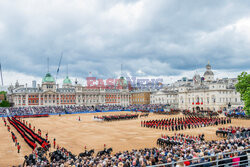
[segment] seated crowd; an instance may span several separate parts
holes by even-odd
[[[153,105],[149,104],[147,105],[129,105],[126,107],[119,105],[98,105],[94,107],[95,106],[84,106],[86,105],[80,106],[60,106],[34,107],[15,107],[1,108],[0,106],[0,116],[5,116],[10,115],[8,116],[15,115],[25,115],[44,114],[56,114],[68,112],[68,113],[79,112],[90,111],[94,111],[98,110],[102,111],[117,110],[117,111],[124,110],[135,111],[148,110],[146,111],[153,110],[158,110],[162,109],[163,105],[159,104],[160,105]]]
[[[244,111],[243,107],[242,107],[238,106],[240,107],[229,109],[231,110],[227,111],[224,112],[225,116],[235,118],[249,118],[249,115],[247,115],[245,109]]]
[[[217,141],[204,141],[193,143],[185,143],[178,145],[169,145],[162,148],[147,148],[139,150],[135,149],[131,151],[126,151],[115,153],[112,155],[109,154],[84,156],[84,157],[74,155],[70,152],[63,148],[60,148],[54,152],[50,154],[50,161],[46,158],[45,154],[35,153],[30,155],[30,160],[27,156],[25,161],[26,165],[30,167],[35,165],[43,167],[52,166],[52,167],[57,166],[63,167],[64,166],[72,166],[81,167],[85,166],[94,167],[102,167],[111,166],[126,167],[135,166],[142,167],[146,166],[153,165],[176,162],[178,166],[191,165],[197,164],[197,166],[203,166],[206,167],[216,165],[216,163],[212,162],[217,157],[214,155],[218,155],[219,159],[219,164],[223,166],[228,163],[232,163],[235,165],[239,165],[246,166],[248,165],[239,164],[239,160],[247,160],[247,152],[242,150],[248,149],[250,143],[249,138],[234,139]],[[234,151],[240,151],[239,153],[231,154],[226,154]],[[198,164],[203,163],[202,165]],[[240,158],[237,156],[241,156]]]
[[[163,110],[163,109],[165,105],[163,104],[132,104],[126,107],[127,110],[136,111],[150,111],[148,110],[153,111]]]

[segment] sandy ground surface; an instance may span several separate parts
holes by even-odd
[[[93,120],[93,115],[107,115],[112,114],[131,113],[129,112],[114,112],[110,113],[80,114],[56,116],[52,116],[45,118],[26,118],[36,129],[40,128],[42,131],[42,136],[45,137],[45,133],[47,133],[52,144],[54,137],[61,148],[64,147],[77,155],[84,150],[84,145],[89,149],[95,149],[95,152],[102,150],[105,143],[109,147],[113,147],[113,152],[135,149],[155,147],[157,138],[158,138],[163,134],[174,135],[174,132],[156,129],[146,128],[140,126],[142,120],[158,119],[174,117],[179,117],[177,116],[168,116],[151,114],[146,118],[141,118],[134,120],[126,120],[110,122],[98,122]],[[22,164],[24,160],[24,156],[32,152],[31,148],[28,146],[15,129],[11,125],[11,130],[15,133],[21,146],[21,153],[17,154],[17,149],[11,138],[11,134],[4,125],[4,123],[1,119],[0,128],[0,167],[10,166]],[[210,127],[206,127],[188,130],[178,131],[180,133],[195,135],[203,133],[205,134],[205,139],[210,140],[221,139],[215,136],[215,132],[219,126],[212,126]],[[250,126],[250,120],[241,120],[233,119],[231,126]],[[80,115],[82,121],[77,121]],[[228,123],[225,127],[230,126]]]

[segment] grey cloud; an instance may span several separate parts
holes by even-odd
[[[0,32],[0,57],[5,69],[41,77],[47,71],[46,66],[47,57],[50,57],[50,70],[55,75],[61,52],[64,53],[61,69],[60,76],[66,76],[66,65],[69,65],[69,74],[80,77],[88,76],[90,71],[98,77],[109,78],[120,72],[120,64],[123,63],[126,71],[135,75],[148,75],[152,76],[169,75],[177,75],[186,70],[193,70],[197,68],[203,68],[209,59],[215,69],[228,70],[232,69],[243,70],[249,69],[249,50],[250,37],[243,36],[233,29],[222,31],[226,27],[236,23],[240,20],[246,18],[250,19],[250,5],[245,1],[182,1],[151,0],[139,1],[118,1],[114,0],[106,1],[70,1],[52,1],[33,2],[28,5],[7,1],[0,2],[0,22],[4,27]],[[127,11],[127,16],[121,15],[122,10]],[[113,14],[112,11],[115,7],[119,8]],[[142,9],[133,9],[137,5]],[[140,69],[144,74],[137,74]],[[137,12],[141,12],[136,16]]]

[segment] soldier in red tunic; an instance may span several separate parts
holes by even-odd
[[[21,146],[20,146],[18,142],[17,145],[18,153],[20,153]]]
[[[54,150],[56,145],[56,141],[55,137],[53,141],[54,148]]]

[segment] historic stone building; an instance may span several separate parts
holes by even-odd
[[[168,89],[165,88],[165,89],[159,91],[151,92],[150,99],[150,104],[166,104],[172,106],[176,108],[178,107],[178,92],[176,90],[172,90]]]
[[[167,104],[171,106],[176,106],[181,109],[187,109],[192,111],[197,110],[211,110],[216,111],[221,110],[225,110],[231,107],[243,106],[243,102],[241,101],[240,94],[236,91],[235,86],[237,82],[237,78],[232,78],[214,79],[214,74],[210,65],[209,62],[206,66],[206,70],[202,78],[199,74],[195,74],[193,78],[189,79],[185,77],[179,80],[174,83],[163,88],[161,91],[151,92],[150,99],[150,104]]]
[[[129,89],[129,85],[123,76],[119,78],[113,87],[104,87],[100,86],[92,87],[84,86],[76,82],[73,84],[68,76],[63,80],[63,84],[61,88],[56,84],[55,80],[51,74],[47,73],[43,79],[41,86],[33,82],[31,87],[27,87],[27,85],[20,85],[16,82],[15,86],[10,85],[8,93],[8,100],[14,103],[15,106],[41,106],[80,105],[93,106],[101,104],[112,105],[119,105],[126,106],[130,104],[165,104],[182,109],[197,110],[224,110],[231,107],[243,106],[243,103],[240,98],[240,94],[235,89],[235,85],[237,82],[237,78],[232,78],[214,79],[214,74],[209,63],[206,66],[206,70],[202,78],[199,74],[195,74],[193,78],[189,79],[185,77],[170,85],[166,86],[159,90],[140,90],[139,88]]]
[[[13,103],[14,103],[15,106],[50,106],[69,105],[74,105],[76,104],[75,97],[75,91],[74,86],[73,88],[71,82],[68,77],[68,75],[66,78],[63,82],[63,87],[59,89],[59,85],[55,83],[55,78],[54,80],[53,76],[49,73],[48,72],[42,80],[42,85],[33,85],[33,87],[27,87],[27,83],[24,87],[24,85],[19,85],[18,81],[16,82],[15,87],[11,85],[9,88],[8,100]]]
[[[206,70],[203,77],[201,77],[197,74],[193,77],[193,82],[187,82],[183,84],[178,87],[178,105],[180,109],[199,110],[212,110],[216,111],[221,110],[225,110],[231,107],[243,106],[243,102],[241,101],[240,94],[236,91],[235,86],[237,82],[237,78],[228,78],[218,79],[214,80],[214,74],[211,69],[211,65],[208,63],[206,66]]]
[[[131,91],[132,99],[132,104],[150,104],[150,92],[148,91],[142,91],[138,90],[140,91]]]
[[[121,88],[116,87],[112,88],[105,88],[101,87],[89,88],[87,86],[79,85],[76,80],[74,86],[68,75],[63,81],[62,89],[56,84],[55,80],[51,74],[48,72],[42,80],[42,84],[40,87],[39,83],[37,86],[33,84],[33,87],[29,87],[22,85],[16,82],[15,86],[9,86],[8,100],[14,104],[14,106],[64,106],[64,105],[68,106],[81,105],[94,106],[99,104],[118,105],[126,106],[130,104],[131,100],[131,96],[128,89],[126,80],[122,76],[118,81],[118,85],[121,85]]]

